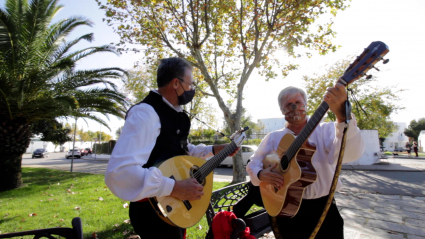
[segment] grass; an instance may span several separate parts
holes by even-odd
[[[25,187],[0,193],[0,234],[38,229],[57,227],[71,227],[71,220],[75,217],[81,217],[83,225],[84,238],[126,238],[133,234],[132,225],[124,221],[129,219],[128,209],[122,205],[129,203],[114,196],[106,186],[104,182],[104,176],[84,173],[72,173],[63,171],[37,168],[22,168],[23,174],[23,179]],[[187,230],[187,237],[192,239],[205,238],[208,228],[205,216],[198,224]],[[214,182],[213,191],[226,186],[228,182]],[[21,238],[34,238],[29,235]]]

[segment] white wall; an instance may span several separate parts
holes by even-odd
[[[283,128],[286,121],[284,117],[280,118],[273,118],[259,119],[259,121],[263,123],[265,127],[264,128],[263,132],[266,134],[280,129]]]
[[[388,136],[383,143],[383,145],[387,151],[394,151],[394,150],[397,145],[398,149],[400,147],[404,148],[407,141],[408,142],[409,141],[407,136],[404,135],[404,131],[406,127],[407,129],[407,124],[404,122],[395,122],[398,126],[398,127],[397,131]]]
[[[357,160],[353,162],[347,163],[347,165],[370,165],[375,163],[376,161],[376,156],[374,156],[375,153],[379,154],[380,150],[378,131],[376,130],[361,130],[361,134],[364,141],[365,147],[364,153],[363,153],[362,157]]]

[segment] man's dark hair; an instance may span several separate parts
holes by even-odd
[[[188,69],[192,70],[192,65],[186,60],[182,58],[174,57],[173,58],[169,58],[161,59],[157,71],[157,82],[158,88],[162,87],[166,85],[173,79],[178,77],[179,78],[184,78],[186,69]]]

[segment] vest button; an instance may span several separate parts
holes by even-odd
[[[179,128],[176,133],[179,134],[180,132]]]

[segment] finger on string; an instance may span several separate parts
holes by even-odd
[[[268,168],[270,168],[270,171],[276,168],[277,167],[277,163],[275,163],[275,164]]]

